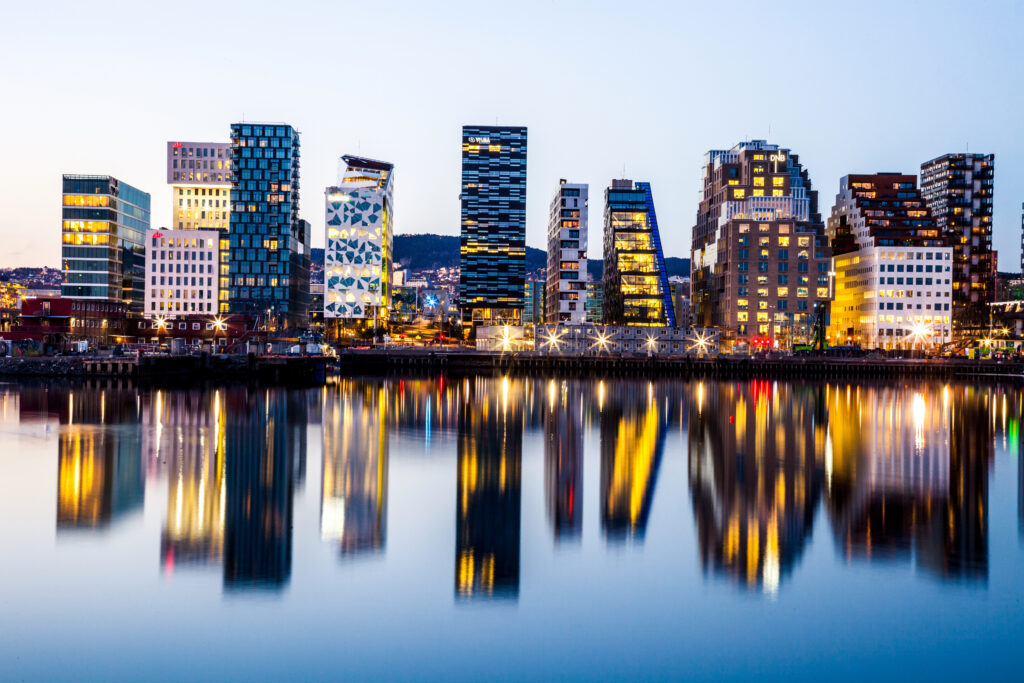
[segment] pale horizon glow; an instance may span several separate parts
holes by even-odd
[[[689,257],[704,153],[761,137],[797,153],[819,195],[819,212],[827,218],[843,174],[891,171],[919,174],[922,161],[964,150],[996,154],[993,243],[1001,271],[1019,271],[1024,172],[1020,117],[1024,109],[1024,8],[1011,1],[966,4],[959,2],[759,3],[606,2],[432,3],[215,3],[57,2],[7,7],[0,31],[3,145],[7,160],[0,171],[0,267],[60,265],[60,182],[62,173],[110,174],[152,195],[152,227],[171,227],[171,195],[165,176],[166,141],[227,141],[232,121],[287,121],[302,133],[300,216],[312,224],[313,247],[324,245],[324,190],[336,180],[337,158],[347,153],[395,163],[395,232],[459,234],[460,128],[468,123],[528,126],[527,244],[545,249],[548,206],[561,178],[590,185],[590,257],[601,258],[603,189],[618,176],[651,182],[666,256]]]

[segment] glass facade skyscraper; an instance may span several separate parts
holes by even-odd
[[[150,225],[150,195],[110,176],[102,175],[64,175],[62,192],[62,266],[63,274],[62,297],[103,302],[124,302],[131,312],[142,314],[144,305],[145,267],[145,233]]]
[[[309,224],[298,219],[300,150],[299,133],[289,125],[277,124],[235,123],[231,127],[231,160],[232,181],[228,268],[229,286],[228,290],[229,310],[232,314],[259,315],[269,329],[300,328],[308,325],[309,305]]]
[[[464,332],[482,325],[521,324],[525,283],[525,244],[527,127],[464,126],[462,132],[461,230],[460,253],[460,306],[462,310]]]
[[[605,192],[603,298],[603,315],[605,324],[626,325],[655,325],[675,327],[676,324],[652,195],[649,183],[615,179]]]

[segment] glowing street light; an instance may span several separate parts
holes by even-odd
[[[606,331],[602,331],[597,333],[596,339],[595,343],[590,348],[598,348],[599,351],[605,351],[607,350],[610,339]]]
[[[504,325],[502,333],[500,340],[501,347],[503,352],[511,350],[512,346],[512,338],[510,329],[508,325]]]
[[[561,337],[565,334],[564,329],[560,334],[557,329],[551,331],[547,337],[545,342],[548,346],[549,350],[558,351]]]

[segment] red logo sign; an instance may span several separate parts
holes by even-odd
[[[153,238],[156,239],[162,238],[164,236],[162,232],[157,231],[153,233]]]
[[[180,142],[174,142],[172,147],[176,149],[184,147],[182,146],[184,145]]]

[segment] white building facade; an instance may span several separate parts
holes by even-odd
[[[144,311],[147,317],[160,317],[183,314],[204,314],[213,315],[218,313],[218,281],[220,230],[151,230],[146,231],[146,267]]]
[[[324,308],[325,324],[342,321],[387,321],[390,304],[393,231],[393,164],[347,155],[340,160],[338,185],[326,188],[325,299]]]
[[[546,317],[547,323],[581,324],[586,322],[588,225],[588,185],[567,183],[563,178],[550,205],[547,250]]]
[[[865,348],[891,351],[908,350],[934,350],[951,341],[952,267],[953,250],[935,229],[935,222],[916,187],[915,176],[895,174],[844,176],[829,222],[834,254],[833,261],[834,291],[828,335],[831,345],[855,345]]]
[[[167,143],[167,183],[172,187],[172,226],[176,229],[216,229],[225,231],[229,228],[231,176],[230,143],[173,141]]]

